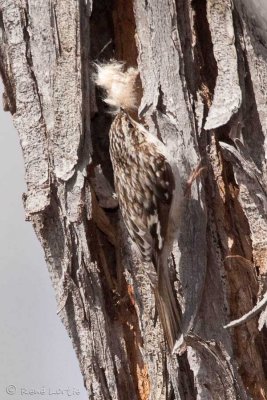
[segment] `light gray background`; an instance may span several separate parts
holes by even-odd
[[[59,318],[56,313],[57,307],[43,255],[42,249],[35,235],[30,222],[25,222],[21,195],[25,190],[23,161],[17,133],[12,124],[11,114],[3,112],[1,103],[2,84],[0,90],[0,189],[1,193],[0,202],[0,269],[1,273],[0,284],[0,400],[39,399],[50,400],[83,400],[87,398],[77,360],[69,338]],[[45,394],[25,394],[31,389],[39,391]],[[17,392],[9,395],[8,390]],[[59,394],[53,394],[57,389]],[[69,389],[68,394],[63,391]]]

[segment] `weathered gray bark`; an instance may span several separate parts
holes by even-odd
[[[251,17],[254,3],[226,0],[164,0],[160,1],[124,0],[0,0],[1,55],[0,70],[5,87],[4,105],[12,114],[20,139],[24,157],[27,192],[24,196],[26,218],[30,220],[43,247],[58,303],[59,314],[73,342],[90,399],[267,399],[266,370],[266,310],[261,314],[259,328],[256,318],[232,330],[223,329],[225,324],[249,311],[266,292],[267,238],[266,198],[267,74],[267,36],[261,21]],[[183,311],[183,338],[178,355],[169,356],[160,325],[155,313],[154,300],[145,269],[134,250],[123,225],[113,192],[112,170],[108,150],[108,132],[111,119],[90,81],[90,61],[108,59],[112,57],[126,61],[128,65],[138,65],[142,88],[140,110],[149,129],[163,140],[176,157],[184,184],[200,160],[206,168],[192,188],[191,197],[185,202],[181,224],[181,233],[174,247],[171,263],[177,295]]]

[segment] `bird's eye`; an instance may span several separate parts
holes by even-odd
[[[133,126],[131,122],[128,123],[128,128],[131,129],[133,128]]]

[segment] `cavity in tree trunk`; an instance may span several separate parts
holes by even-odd
[[[4,108],[11,113],[19,135],[24,158],[27,192],[23,195],[26,217],[31,222],[42,245],[58,304],[59,314],[72,340],[80,365],[89,399],[229,399],[263,399],[267,398],[266,377],[266,312],[235,328],[225,329],[224,325],[250,311],[266,292],[266,262],[267,244],[265,140],[267,129],[266,86],[267,35],[264,27],[266,10],[264,2],[259,12],[254,1],[209,0],[115,1],[101,0],[0,0],[1,53],[0,70],[5,87]],[[191,195],[184,205],[180,233],[174,246],[170,264],[177,296],[183,312],[182,336],[178,355],[169,355],[155,308],[153,293],[143,264],[133,247],[123,223],[114,192],[108,133],[112,118],[91,81],[92,62],[112,59],[123,60],[127,66],[137,66],[140,73],[140,112],[144,125],[161,139],[175,156],[184,185],[199,161],[205,166],[205,170],[192,186]]]

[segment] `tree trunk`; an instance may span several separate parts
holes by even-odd
[[[27,220],[31,221],[42,245],[58,304],[59,314],[72,340],[80,365],[89,399],[177,399],[267,399],[266,377],[267,371],[266,312],[235,328],[225,329],[224,325],[250,311],[265,294],[267,263],[266,173],[267,95],[267,35],[259,12],[253,19],[255,3],[238,0],[165,0],[159,1],[137,0],[49,0],[0,0],[1,53],[0,70],[5,87],[4,108],[12,113],[24,156],[27,193],[23,196]],[[180,225],[180,234],[174,246],[170,266],[183,317],[181,338],[177,354],[169,355],[155,308],[153,294],[145,269],[128,236],[113,191],[113,178],[109,152],[108,132],[112,118],[90,80],[92,70],[91,61],[106,60],[115,58],[138,67],[140,74],[140,112],[149,130],[160,137],[176,158],[184,185],[201,159],[205,169],[192,186],[191,195],[185,199]]]

